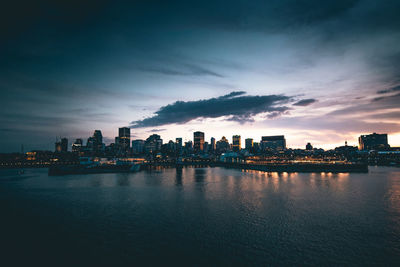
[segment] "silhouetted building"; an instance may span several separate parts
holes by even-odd
[[[245,139],[245,149],[249,151],[251,151],[253,147],[253,140],[252,138],[249,138]]]
[[[175,146],[176,150],[176,152],[180,153],[182,150],[182,143],[183,145],[182,140],[182,138],[176,138]]]
[[[213,152],[216,150],[216,141],[214,137],[211,137],[210,144],[210,148],[209,150]]]
[[[204,150],[204,132],[196,131],[198,132],[194,132],[194,150],[196,153],[200,152]]]
[[[256,142],[254,142],[253,145],[253,151],[255,152],[259,152],[260,150],[260,143]]]
[[[172,154],[173,152],[174,154],[176,150],[176,146],[175,141],[174,143],[171,139],[167,144],[167,153]]]
[[[306,150],[313,150],[313,145],[312,147],[311,143],[308,142],[306,145]]]
[[[144,140],[133,140],[132,143],[132,152],[135,154],[142,154],[144,152],[144,148],[145,142]]]
[[[162,138],[161,140],[160,135],[154,134],[153,134],[146,139],[144,149],[146,153],[150,153],[159,152],[163,143]]]
[[[346,156],[347,156],[353,153],[356,153],[358,150],[357,146],[348,146],[347,141],[345,141],[345,145],[344,146],[340,146],[335,148],[335,151]]]
[[[216,144],[216,150],[221,153],[222,153],[226,152],[230,150],[230,145],[228,139],[227,140],[225,136],[223,136]]]
[[[66,138],[61,138],[61,140],[60,141],[56,140],[55,147],[55,151],[58,152],[67,152],[68,150],[68,139]]]
[[[204,146],[203,151],[206,153],[210,152],[209,151],[209,143],[208,142],[204,142]]]
[[[79,138],[77,139],[76,139],[74,143],[72,145],[72,152],[74,153],[78,153],[82,151],[83,141],[83,140]]]
[[[235,152],[237,152],[241,150],[241,136],[239,135],[234,135],[232,138],[232,150]]]
[[[126,153],[129,151],[130,145],[130,128],[126,127],[121,127],[123,128],[119,128],[119,132],[118,136],[119,140],[119,147],[122,153]]]
[[[280,136],[263,136],[261,140],[261,148],[263,151],[268,150],[282,150],[286,149],[286,141],[283,135],[278,135]]]
[[[359,138],[359,149],[362,150],[382,150],[387,149],[390,147],[388,143],[388,141],[387,134],[382,134],[372,133],[374,134],[365,135],[361,135]]]

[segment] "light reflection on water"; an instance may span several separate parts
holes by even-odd
[[[26,170],[25,174],[19,176],[13,170],[1,170],[0,175],[0,202],[5,232],[0,233],[9,243],[16,242],[18,249],[27,252],[27,259],[43,251],[50,251],[49,255],[63,257],[63,249],[71,254],[93,263],[109,264],[127,263],[131,265],[143,261],[152,264],[164,264],[177,261],[180,265],[250,265],[282,264],[291,265],[311,264],[316,265],[348,264],[365,265],[389,265],[400,261],[400,170],[393,168],[371,168],[369,173],[284,173],[216,168],[173,168],[144,171],[136,173],[106,174],[48,177],[45,170],[38,169]],[[159,252],[160,257],[153,257],[154,250]],[[26,240],[43,240],[30,243]]]

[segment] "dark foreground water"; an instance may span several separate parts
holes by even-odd
[[[47,169],[28,169],[20,176],[16,170],[0,170],[0,266],[61,266],[93,266],[184,265],[363,265],[400,265],[400,168],[370,168],[369,174],[308,174],[304,173],[286,174],[251,172],[219,168],[187,168],[180,171],[173,169],[127,174],[106,174],[47,177]]]

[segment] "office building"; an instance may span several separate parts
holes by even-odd
[[[235,152],[237,152],[241,150],[241,136],[239,135],[234,135],[232,138],[232,150]]]
[[[227,140],[225,136],[223,136],[216,144],[216,150],[221,153],[222,153],[226,152],[230,150],[230,145],[228,139]]]
[[[198,132],[194,132],[194,150],[196,153],[201,152],[204,150],[204,132],[196,131]]]
[[[387,134],[382,134],[372,133],[374,134],[365,135],[361,135],[359,138],[359,150],[384,150],[389,148],[388,139]]]
[[[216,141],[214,137],[211,137],[210,144],[210,148],[208,149],[212,152],[214,152],[216,149]]]
[[[130,145],[130,128],[126,127],[121,127],[123,128],[119,128],[119,133],[118,135],[119,147],[122,153],[125,153],[129,151]]]
[[[263,136],[260,143],[261,147],[261,148],[263,151],[268,150],[282,150],[286,149],[286,141],[283,135],[278,135],[280,136]]]
[[[160,135],[154,134],[147,138],[145,142],[144,149],[145,153],[152,153],[159,152],[161,149],[163,142],[163,141],[160,137]]]

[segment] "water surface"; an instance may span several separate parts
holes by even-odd
[[[127,265],[255,265],[398,265],[400,261],[400,168],[373,167],[368,174],[294,173],[268,173],[219,168],[204,168],[164,169],[128,174],[103,174],[48,177],[46,169],[28,169],[21,175],[15,170],[0,170],[0,229],[2,262],[13,262],[16,266],[28,263],[36,265],[105,265],[110,266]]]

